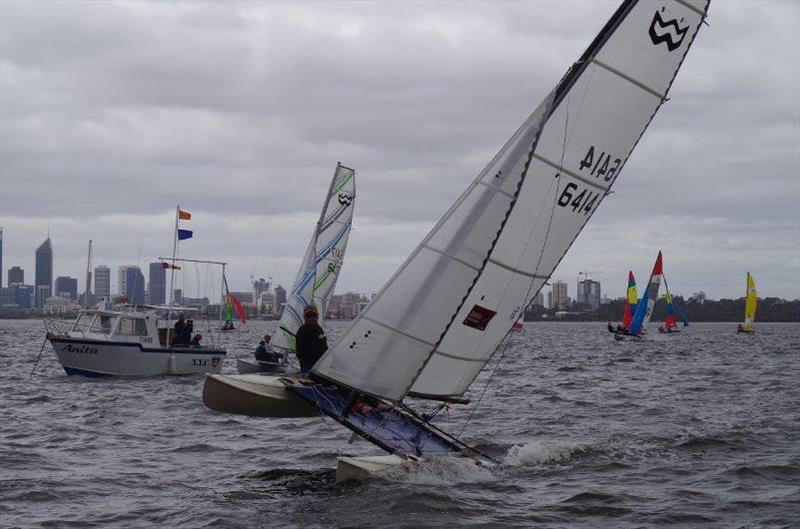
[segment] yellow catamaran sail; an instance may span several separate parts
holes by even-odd
[[[748,271],[747,276],[747,286],[744,323],[740,325],[738,331],[743,332],[750,333],[754,332],[753,325],[756,311],[757,299],[757,295],[755,283],[752,275]]]

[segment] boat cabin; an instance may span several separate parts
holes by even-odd
[[[79,338],[123,342],[129,342],[140,343],[146,346],[168,348],[168,334],[171,342],[174,338],[174,332],[173,328],[166,319],[159,319],[155,312],[126,312],[99,310],[89,310],[81,313],[67,334],[71,337]]]

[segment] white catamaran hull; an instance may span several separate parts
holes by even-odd
[[[375,474],[395,466],[405,464],[412,464],[416,461],[392,454],[391,455],[352,457],[341,457],[337,458],[336,482],[339,483],[349,481],[362,481],[370,478]]]
[[[101,376],[155,376],[168,374],[181,375],[187,374],[220,373],[225,356],[225,351],[200,348],[191,348],[168,350],[156,348],[146,348],[137,342],[127,342],[103,341],[55,336],[50,336],[49,340],[59,361],[68,375]]]
[[[203,401],[207,407],[216,411],[249,416],[281,418],[304,417],[312,417],[320,415],[318,410],[286,389],[285,385],[279,376],[271,376],[256,374],[234,375],[230,376],[214,374],[207,377],[203,388]]]

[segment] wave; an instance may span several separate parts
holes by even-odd
[[[590,447],[584,444],[560,443],[545,442],[538,440],[532,440],[525,444],[512,446],[507,453],[504,459],[504,464],[511,466],[532,466],[552,462],[562,462],[571,458],[576,455],[582,455],[588,452]]]

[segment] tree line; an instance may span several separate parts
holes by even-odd
[[[685,300],[680,296],[673,296],[673,303],[682,309],[690,322],[739,322],[744,320],[745,298],[712,300],[706,299],[699,301],[692,298]],[[800,300],[786,300],[774,297],[759,298],[756,314],[756,322],[800,322]],[[624,299],[617,299],[609,302],[592,311],[584,311],[582,306],[576,304],[568,314],[560,315],[558,319],[573,321],[607,321],[616,323],[621,321],[625,303]],[[525,321],[532,321],[556,319],[556,311],[539,306],[532,306],[525,313]],[[662,297],[655,304],[652,321],[663,321],[666,316],[667,301]]]

